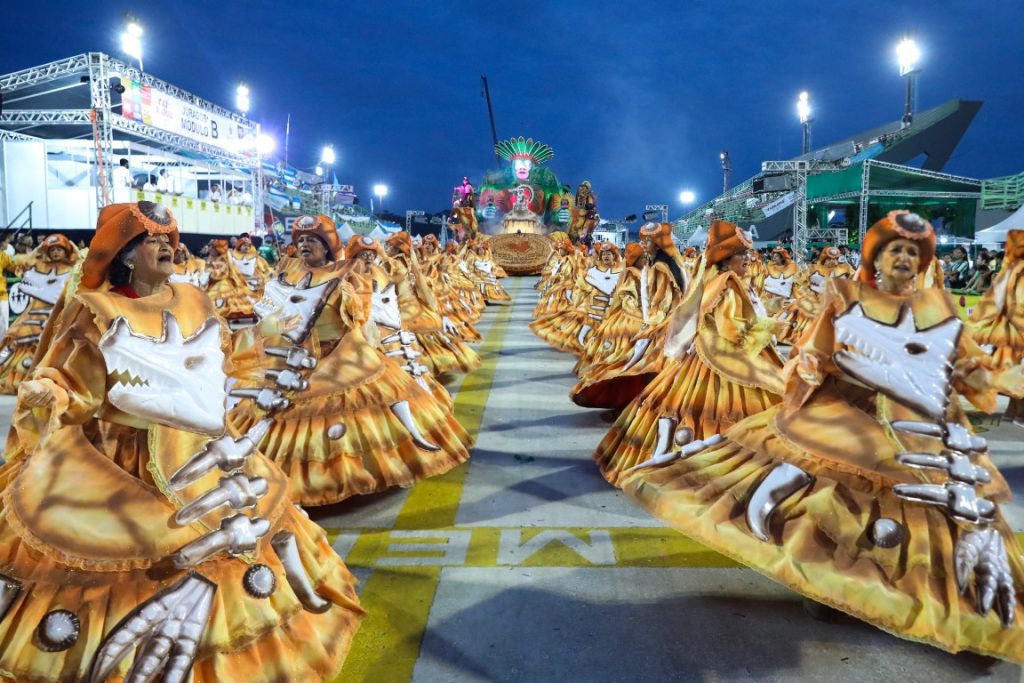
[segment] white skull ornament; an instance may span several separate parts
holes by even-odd
[[[135,333],[124,317],[118,317],[99,341],[99,348],[104,358],[108,377],[112,380],[108,395],[109,402],[123,412],[170,427],[210,435],[222,435],[225,425],[226,397],[226,377],[223,367],[225,357],[221,345],[221,326],[215,317],[208,318],[192,336],[184,338],[175,317],[168,311],[163,312],[163,336],[155,338]]]

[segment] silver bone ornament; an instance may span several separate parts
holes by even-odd
[[[271,541],[271,545],[282,564],[289,585],[306,610],[315,613],[322,613],[327,611],[332,604],[317,594],[301,561],[295,536],[292,532],[282,531],[276,534]]]
[[[175,522],[182,527],[200,519],[209,513],[223,506],[227,506],[236,511],[254,507],[262,496],[268,492],[268,482],[260,477],[249,477],[242,473],[238,473],[228,476],[222,477],[216,487],[208,491],[180,509],[175,516]]]
[[[52,273],[48,274],[40,272],[34,268],[24,272],[20,285],[20,292],[49,305],[54,305],[59,299],[65,284],[71,275],[71,271],[60,274]]]
[[[89,678],[90,683],[102,683],[114,674],[120,662],[133,652],[137,652],[132,666],[125,680],[126,683],[147,683],[158,679],[165,683],[183,683],[189,679],[189,674],[209,618],[216,588],[213,583],[196,573],[189,572],[184,578],[141,604],[123,620],[107,635],[92,662]]]
[[[966,594],[973,574],[975,581],[976,608],[980,614],[985,615],[994,607],[1003,627],[1009,627],[1015,621],[1016,593],[1007,551],[1002,537],[996,528],[988,528],[964,533],[956,543],[954,557],[956,582],[961,594]]]
[[[295,344],[302,344],[312,331],[326,303],[327,299],[338,285],[338,280],[333,278],[315,286],[311,286],[312,274],[308,273],[295,285],[291,285],[284,281],[284,276],[270,281],[266,284],[263,296],[254,306],[254,312],[262,318],[279,313],[283,318],[298,317],[298,324],[291,330],[282,334],[283,338]]]
[[[286,366],[292,370],[309,369],[315,368],[317,364],[317,359],[309,354],[307,350],[301,347],[286,347],[268,346],[264,348],[267,355],[284,358]]]
[[[246,434],[236,439],[226,435],[208,442],[203,450],[195,454],[171,476],[169,483],[172,490],[180,490],[197,481],[208,473],[217,469],[226,473],[232,473],[241,469],[266,435],[272,423],[271,419],[265,418],[252,425]]]
[[[389,406],[392,412],[402,425],[410,434],[415,444],[420,448],[427,451],[436,452],[441,450],[440,447],[428,441],[420,431],[413,418],[408,401],[404,400]]]
[[[811,483],[814,479],[801,469],[789,463],[781,463],[774,468],[757,486],[751,494],[746,511],[746,521],[752,533],[762,541],[768,541],[770,537],[769,528],[770,519],[778,505]]]
[[[287,410],[291,404],[290,400],[284,397],[279,391],[264,387],[262,388],[241,388],[233,389],[228,393],[232,397],[242,399],[250,399],[255,401],[258,407],[268,412]]]
[[[179,549],[172,558],[174,566],[180,569],[190,568],[221,552],[226,552],[233,556],[243,555],[255,550],[259,539],[266,535],[270,529],[270,521],[257,517],[251,518],[242,513],[223,519],[218,529],[202,536]]]
[[[907,305],[902,307],[895,325],[881,323],[866,316],[859,302],[834,320],[835,340],[851,348],[837,351],[833,354],[834,363],[847,375],[898,402],[935,420],[942,418],[950,400],[951,392],[952,362],[963,325],[957,318],[950,318],[926,330],[917,330],[912,309]]]
[[[402,328],[402,322],[395,285],[391,282],[381,291],[375,279],[372,286],[371,301],[371,318],[376,324],[398,330]]]
[[[117,317],[99,341],[99,348],[104,358],[108,377],[112,380],[108,395],[109,402],[123,412],[174,428],[206,434],[221,434],[224,429],[226,405],[224,355],[221,346],[221,326],[216,318],[211,317],[190,337],[184,338],[175,317],[168,311],[163,311],[163,336],[155,338],[135,333],[124,317]]]
[[[914,502],[941,507],[954,519],[972,524],[980,524],[991,521],[995,518],[997,508],[995,503],[979,496],[973,485],[952,480],[941,484],[898,484],[893,487],[893,491],[898,497]]]

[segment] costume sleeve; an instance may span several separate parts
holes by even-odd
[[[657,277],[648,312],[648,325],[653,328],[666,322],[672,309],[677,302],[680,294],[674,278],[667,267],[662,266],[652,270],[652,274],[659,273],[659,277]]]
[[[756,355],[771,343],[777,324],[773,319],[754,316],[749,318],[745,316],[742,295],[736,291],[734,283],[730,282],[715,305],[712,312],[717,334],[737,347],[741,348],[751,356]]]
[[[54,336],[51,344],[38,362],[32,378],[49,380],[68,393],[68,402],[66,406],[54,406],[47,410],[52,413],[51,418],[59,418],[62,424],[82,424],[91,418],[102,406],[106,392],[106,364],[98,346],[100,334],[91,311],[76,300],[62,318],[63,326]]]
[[[830,279],[826,283],[822,298],[822,304],[820,313],[793,347],[788,360],[783,369],[783,381],[785,386],[784,403],[787,410],[801,407],[829,374],[839,374],[832,361],[832,355],[835,348],[835,338],[834,321],[838,312],[842,307],[842,298],[836,289],[834,282]]]

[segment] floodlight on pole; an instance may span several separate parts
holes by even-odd
[[[143,65],[142,46],[142,42],[143,28],[133,19],[129,19],[124,31],[121,35],[121,50],[128,56],[138,60],[140,71],[144,71]]]
[[[324,172],[323,166],[317,165],[314,170],[316,175],[322,177]]]
[[[383,184],[375,184],[373,188],[373,193],[378,199],[378,205],[377,209],[379,213],[383,211],[383,201],[384,197],[388,195],[388,189],[387,185]]]
[[[267,157],[275,151],[276,147],[276,142],[273,137],[262,133],[257,136],[257,148],[261,157]]]
[[[250,92],[247,86],[243,83],[237,86],[236,91],[236,107],[243,115],[247,114],[250,108]]]
[[[802,91],[799,95],[797,102],[797,108],[799,119],[803,129],[802,150],[802,154],[806,155],[810,152],[811,136],[810,125],[813,120],[811,107],[809,101],[809,95],[807,91]]]
[[[729,153],[728,151],[723,150],[720,154],[721,167],[723,172],[723,195],[729,190],[729,181],[731,169]]]
[[[696,198],[695,193],[691,190],[682,190],[679,195],[679,200],[682,204],[687,205],[692,204]]]
[[[904,115],[902,121],[902,127],[906,128],[912,124],[917,95],[917,75],[920,70],[917,65],[921,57],[920,50],[912,38],[904,37],[897,46],[896,51],[900,76],[906,78]]]
[[[327,145],[323,147],[321,157],[321,163],[326,166],[330,166],[334,164],[336,160],[336,154],[333,145]]]

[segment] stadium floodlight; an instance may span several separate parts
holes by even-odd
[[[257,137],[257,148],[261,157],[266,157],[273,153],[276,148],[276,142],[272,136],[262,133],[260,133]]]
[[[807,92],[803,91],[799,95],[797,103],[797,108],[799,119],[801,123],[807,123],[810,119],[811,113],[811,109],[809,101],[809,96]]]
[[[695,193],[691,190],[682,190],[679,195],[679,200],[682,204],[687,205],[692,204],[696,198]]]
[[[136,21],[130,19],[124,31],[121,35],[121,46],[122,52],[138,61],[140,71],[143,71],[142,41],[143,29]]]
[[[336,160],[336,154],[333,145],[327,145],[323,147],[321,157],[321,163],[326,166],[330,166],[334,164]]]
[[[388,193],[388,187],[384,184],[375,184],[373,188],[373,193],[378,199],[378,205],[377,209],[379,213],[383,211],[383,199]]]
[[[243,83],[237,86],[236,91],[236,107],[243,115],[247,114],[250,108],[250,92],[247,86]]]
[[[724,150],[719,154],[723,176],[723,195],[729,190],[729,181],[731,169],[729,151]]]
[[[802,91],[799,95],[797,102],[797,108],[799,119],[803,129],[802,150],[802,154],[806,155],[810,152],[811,134],[810,126],[812,120],[812,112],[809,100],[809,95],[807,91]]]
[[[318,165],[317,165],[314,170],[316,175],[322,177],[324,174],[324,170],[322,166]]]
[[[896,52],[900,70],[900,75],[904,76],[916,70],[917,62],[920,60],[921,54],[920,50],[913,39],[908,37],[904,37],[897,46]]]

